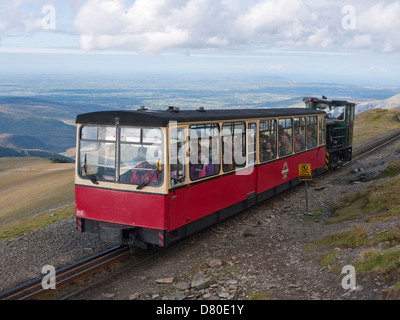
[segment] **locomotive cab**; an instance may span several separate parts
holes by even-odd
[[[326,112],[326,162],[325,169],[332,169],[338,167],[344,163],[352,160],[352,148],[355,112],[355,104],[347,101],[339,101],[337,100],[329,101],[325,99],[311,98],[303,98],[307,108],[317,110],[322,110]]]

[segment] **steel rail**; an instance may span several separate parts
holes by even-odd
[[[354,158],[353,157],[353,161],[357,159],[361,156],[368,153],[372,152],[381,147],[395,140],[400,137],[400,130],[398,130],[391,132],[391,133],[378,138],[362,146],[355,148],[354,148],[352,153]]]
[[[0,295],[0,300],[31,300],[39,298],[46,295],[53,294],[73,282],[83,279],[116,262],[131,257],[130,248],[126,246],[118,246],[100,253],[61,269],[55,272],[56,282],[56,289],[47,289],[43,288],[42,282],[45,276],[33,280],[25,284],[5,292]]]

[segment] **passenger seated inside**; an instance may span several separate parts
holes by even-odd
[[[315,135],[312,129],[309,128],[307,131],[307,148],[312,148],[317,146],[317,141],[316,143]]]
[[[191,180],[195,180],[196,179],[214,174],[214,166],[211,160],[209,159],[207,150],[203,147],[198,154],[198,159],[197,163],[191,163],[190,166],[190,176]]]
[[[279,143],[279,155],[281,156],[289,154],[293,153],[292,152],[292,144],[290,139],[288,135],[287,134],[283,134],[280,138]]]
[[[130,179],[130,183],[139,185],[145,181],[146,179],[151,177],[156,167],[151,165],[147,160],[146,158],[147,148],[141,147],[139,147],[137,156],[130,162],[133,166],[134,168]],[[155,177],[154,177],[153,181],[158,180],[158,176],[157,176]]]
[[[269,137],[263,137],[260,142],[260,149],[261,157],[261,161],[265,161],[276,158],[275,157],[275,149],[272,142],[267,138]]]
[[[305,144],[303,136],[301,133],[296,133],[294,143],[295,152],[298,152],[305,149]]]

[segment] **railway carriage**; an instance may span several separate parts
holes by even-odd
[[[98,233],[105,242],[130,245],[134,247],[164,247],[234,215],[300,183],[298,176],[298,163],[311,163],[313,176],[325,172],[326,140],[326,112],[311,108],[222,110],[180,110],[174,106],[162,111],[151,111],[144,108],[134,111],[106,111],[77,115],[77,156],[75,182],[76,212],[77,228],[82,232]]]

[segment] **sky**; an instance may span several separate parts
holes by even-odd
[[[249,74],[285,77],[296,80],[361,84],[400,86],[400,1],[380,0],[306,0],[91,0],[0,0],[0,74],[19,73],[132,73]]]

